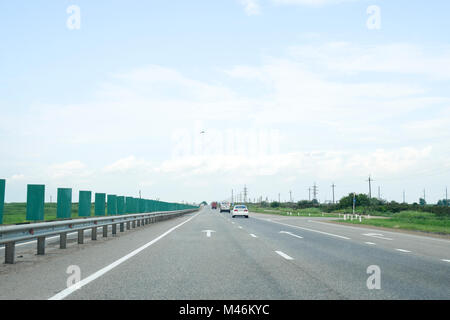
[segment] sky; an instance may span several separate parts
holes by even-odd
[[[6,179],[6,202],[26,201],[26,184],[46,184],[46,201],[55,200],[57,187],[72,187],[74,202],[78,199],[78,190],[133,196],[177,202],[194,202],[230,199],[232,190],[236,196],[247,186],[249,199],[290,200],[290,190],[294,201],[309,199],[309,189],[316,182],[320,202],[331,201],[334,183],[336,200],[352,192],[368,193],[370,175],[373,196],[389,200],[402,201],[404,191],[407,203],[418,202],[424,193],[428,204],[443,199],[450,180],[450,2],[446,0],[422,1],[400,0],[169,0],[162,1],[125,0],[60,0],[32,1],[18,0],[0,2],[0,179]]]

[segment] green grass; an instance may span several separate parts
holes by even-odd
[[[26,203],[5,203],[4,207],[3,222],[4,225],[23,223],[27,222],[26,219]],[[56,218],[57,212],[57,203],[45,203],[44,208],[44,220],[47,221],[61,220]],[[71,211],[72,218],[78,218],[78,203],[73,203]],[[95,214],[94,213],[94,205],[92,205],[91,210],[91,215]]]
[[[392,214],[390,218],[384,219],[367,219],[363,218],[362,223],[357,220],[339,220],[339,222],[351,223],[356,225],[360,224],[381,227],[418,231],[450,235],[450,217],[441,216],[437,216],[433,213],[413,211],[403,211],[395,214]]]
[[[348,220],[345,221],[342,219],[336,221],[340,222],[351,223],[357,225],[365,225],[390,228],[395,229],[400,229],[418,231],[441,234],[450,235],[450,217],[446,216],[438,216],[432,213],[415,211],[403,211],[398,213],[370,211],[372,218],[367,220],[364,216],[361,223],[357,220],[352,221]],[[288,212],[292,212],[292,216],[301,216],[322,217],[322,211],[318,208],[311,208],[296,210],[285,208],[265,208],[249,205],[249,211],[254,212],[268,214],[275,214],[283,216],[288,216]],[[340,213],[349,213],[349,210],[340,210],[335,212],[323,214],[324,217],[338,217]],[[356,210],[356,214],[363,214],[363,209]],[[379,216],[384,218],[380,219],[373,216]],[[367,210],[364,215],[368,213]]]
[[[318,208],[313,208],[301,209],[297,210],[286,208],[264,208],[256,206],[249,205],[250,212],[262,213],[267,214],[275,214],[285,216],[291,216],[287,213],[292,213],[292,216],[300,216],[323,217],[321,216],[328,217],[336,217],[339,215],[335,213],[324,213]]]

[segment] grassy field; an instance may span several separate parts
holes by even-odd
[[[23,223],[27,222],[26,219],[26,203],[5,203],[4,209],[3,222],[4,225],[13,224]],[[56,216],[57,209],[56,208],[56,203],[45,203],[44,209],[45,214],[44,215],[45,221],[51,221],[58,220]],[[78,218],[78,204],[74,203],[72,206],[72,218]],[[94,205],[92,205],[91,210],[91,215],[95,214],[94,213]]]
[[[361,223],[359,220],[338,220],[338,222],[352,223],[356,225],[360,224],[381,227],[427,232],[450,235],[450,217],[438,216],[432,213],[412,211],[403,211],[398,213],[397,213],[386,219],[369,219],[363,218]]]
[[[338,217],[338,213],[324,213],[318,208],[314,208],[300,209],[296,210],[285,208],[263,208],[255,206],[249,205],[250,212],[262,213],[267,214],[276,214],[284,216],[291,216],[289,215],[297,216],[301,216],[322,217],[320,216],[329,217]]]
[[[450,217],[446,216],[438,216],[432,213],[413,211],[403,211],[398,213],[382,212],[377,212],[373,211],[369,213],[373,217],[369,219],[363,217],[360,223],[359,219],[351,221],[350,220],[336,219],[337,222],[366,225],[396,229],[400,229],[427,232],[448,235],[450,235]],[[352,210],[341,210],[331,213],[322,213],[319,208],[312,208],[296,210],[285,208],[263,208],[250,205],[248,209],[252,212],[271,214],[276,214],[284,216],[290,216],[289,212],[291,212],[292,216],[333,217],[339,218],[339,214],[348,213]],[[362,214],[362,211],[356,210],[356,214]]]

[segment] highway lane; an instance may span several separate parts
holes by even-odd
[[[345,225],[327,222],[332,219],[326,218],[287,217],[272,215],[252,213],[252,217],[258,219],[269,220],[282,226],[295,226],[301,228],[309,229],[321,232],[328,233],[343,237],[349,238],[354,241],[374,246],[379,246],[401,252],[433,258],[442,261],[450,259],[450,240],[428,236],[376,229],[368,227],[362,227]]]
[[[18,262],[13,265],[0,264],[0,299],[47,299],[67,287],[67,281],[69,276],[66,272],[69,266],[79,266],[81,270],[81,278],[84,278],[116,260],[130,253],[138,247],[159,236],[171,228],[193,216],[193,214],[188,214],[184,216],[151,224],[128,231],[104,238],[99,233],[96,242],[85,236],[85,244],[78,246],[76,238],[67,241],[67,249],[59,250],[59,241],[52,240],[47,242],[46,255],[37,257],[35,244],[28,244],[17,248]],[[90,234],[86,230],[86,235]]]
[[[351,299],[450,299],[450,264],[430,255],[425,255],[401,252],[388,247],[368,245],[364,242],[365,238],[356,239],[350,238],[356,235],[357,231],[366,232],[366,230],[351,229],[350,233],[344,232],[340,229],[322,229],[308,223],[308,218],[294,218],[298,221],[282,219],[283,225],[273,222],[281,217],[274,216],[268,221],[267,215],[252,214],[249,219],[233,218],[225,215],[225,220],[232,222],[236,225],[242,227],[242,231],[257,236],[261,240],[274,247],[283,248],[283,252],[293,258],[292,262],[298,265],[299,269],[323,280],[328,285]],[[381,274],[382,290],[367,290],[365,280],[369,276],[365,273],[370,265],[380,266]],[[450,247],[447,245],[439,255],[447,254]],[[443,242],[437,242],[439,250]],[[435,248],[434,253],[440,251]]]
[[[30,255],[16,266],[1,266],[0,271],[0,298],[46,299],[51,298],[78,299],[450,299],[449,278],[450,264],[442,261],[433,256],[400,252],[381,245],[367,245],[358,230],[338,233],[319,223],[315,224],[296,218],[286,221],[283,217],[251,214],[249,219],[237,218],[232,220],[229,214],[206,208],[197,213],[151,225],[118,236],[79,246],[74,242],[63,253],[55,246],[48,249],[48,255],[41,257]],[[79,290],[66,290],[67,275],[66,270],[69,265],[79,265],[82,273],[83,285]],[[367,267],[377,264],[381,270],[381,290],[369,290],[366,284],[368,276]],[[273,219],[280,219],[293,227],[265,220],[269,217]],[[433,249],[436,254],[440,251],[441,241],[437,248]]]

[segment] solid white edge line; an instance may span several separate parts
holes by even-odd
[[[293,258],[286,254],[281,251],[275,251],[276,253],[287,260],[293,260]]]
[[[314,232],[331,236],[344,239],[346,240],[350,240],[352,238],[350,238],[343,236],[333,234],[316,230],[302,227],[298,226],[292,225],[287,224],[275,221],[269,221],[271,222],[287,226],[301,229],[309,231]],[[262,220],[261,218],[260,220]]]
[[[124,262],[128,260],[139,253],[160,240],[181,226],[190,221],[197,216],[200,212],[199,212],[187,220],[170,229],[161,235],[144,245],[112,263],[109,265],[99,270],[93,274],[82,280],[76,284],[69,287],[65,289],[48,299],[49,300],[61,300],[68,296],[74,292],[80,289],[84,286],[95,280]]]

